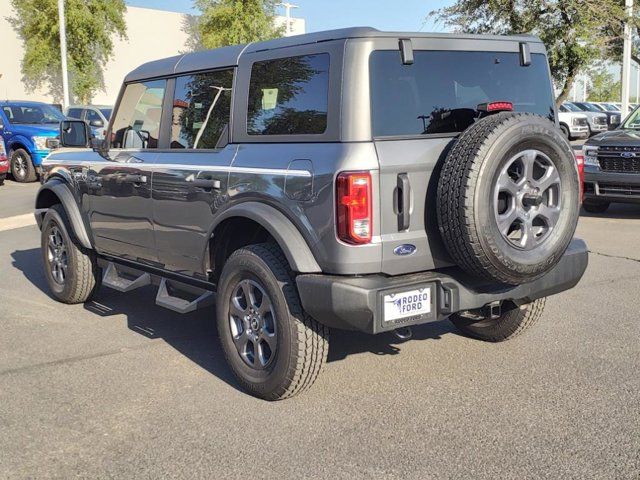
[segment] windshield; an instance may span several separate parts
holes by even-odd
[[[43,104],[10,104],[2,106],[3,111],[11,123],[16,124],[56,124],[65,119],[65,116],[57,109],[49,105]]]
[[[595,112],[600,113],[601,111],[593,105],[585,103],[578,103],[576,104],[581,110],[586,111]]]
[[[640,108],[636,108],[629,116],[622,126],[621,129],[629,129],[640,130]]]
[[[109,109],[104,108],[100,109],[101,112],[107,121],[109,122],[112,111],[112,109]]]
[[[615,105],[607,103],[607,104],[604,105],[611,111],[615,111],[616,112],[620,111]]]
[[[564,107],[569,111],[574,112],[582,112],[582,110],[575,105],[571,103],[564,103],[563,106]]]
[[[512,102],[515,111],[536,113],[553,120],[556,113],[546,57],[540,54],[532,54],[532,64],[527,67],[521,66],[519,53],[452,51],[415,51],[413,65],[403,65],[399,51],[381,50],[372,52],[370,59],[370,72],[373,132],[375,137],[452,133],[462,132],[478,119],[478,105],[486,103],[500,101]]]

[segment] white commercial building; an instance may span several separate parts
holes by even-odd
[[[125,16],[127,27],[127,40],[114,38],[114,49],[112,57],[104,69],[104,91],[97,91],[93,99],[93,104],[114,104],[124,76],[139,65],[152,60],[177,55],[189,50],[188,42],[190,36],[184,31],[189,15],[173,12],[128,6]],[[35,91],[29,89],[22,79],[21,66],[24,50],[22,41],[7,18],[13,16],[10,0],[0,0],[0,45],[2,45],[2,62],[0,62],[0,99],[43,101],[49,103],[61,103],[61,98],[54,98],[45,87]],[[290,22],[290,35],[305,33],[305,20],[293,17]],[[285,24],[285,17],[276,17],[276,23]],[[51,22],[57,22],[57,18],[52,18]]]

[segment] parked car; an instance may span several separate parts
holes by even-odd
[[[558,110],[559,126],[565,137],[570,140],[588,138],[590,133],[588,120],[587,116],[582,113],[574,112],[569,110],[563,105],[561,105]]]
[[[32,182],[36,180],[43,160],[49,153],[51,149],[57,147],[60,121],[65,119],[64,115],[52,106],[44,103],[20,101],[2,101],[0,105],[0,135],[8,152],[11,176],[18,182]]]
[[[608,130],[608,120],[607,115],[603,112],[586,111],[580,108],[572,102],[565,102],[560,106],[560,111],[566,111],[584,114],[587,118],[589,126],[589,135],[592,136],[604,132]]]
[[[618,129],[598,135],[592,138],[584,144],[585,172],[585,198],[583,206],[586,211],[593,213],[605,213],[611,203],[640,203],[640,109],[636,108]]]
[[[611,103],[603,102],[590,102],[602,111],[605,112],[609,112],[620,113],[620,108],[619,108],[615,105]]]
[[[604,113],[607,118],[607,122],[608,130],[612,130],[618,127],[621,121],[621,115],[616,112],[603,111],[593,104],[586,102],[571,102],[584,112],[591,112],[599,114]]]
[[[95,137],[99,139],[104,139],[107,126],[113,110],[113,106],[105,105],[72,105],[66,109],[66,115],[68,118],[82,120],[86,121],[90,126]]]
[[[4,184],[4,182],[9,171],[9,162],[6,149],[3,138],[0,136],[0,185]]]
[[[585,271],[589,255],[584,241],[573,239],[579,212],[579,176],[572,149],[558,128],[545,46],[533,36],[494,37],[451,34],[389,33],[367,28],[354,28],[291,37],[182,55],[145,64],[127,75],[103,145],[95,151],[88,148],[90,133],[84,121],[63,121],[60,140],[65,148],[47,157],[43,184],[35,200],[45,277],[54,297],[67,304],[87,301],[100,285],[129,292],[148,284],[159,284],[156,304],[183,314],[206,305],[215,297],[217,329],[224,354],[240,385],[258,397],[273,400],[294,396],[312,385],[327,357],[330,328],[376,333],[395,332],[403,339],[411,336],[411,326],[449,318],[463,333],[492,343],[515,337],[541,317],[546,297],[574,287]]]

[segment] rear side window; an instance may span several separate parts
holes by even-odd
[[[78,108],[71,108],[70,110],[69,108],[67,115],[69,118],[76,119],[82,119],[82,109]]]
[[[160,121],[162,114],[162,105],[166,88],[166,80],[156,80],[146,82],[134,83],[127,85],[113,121],[112,134],[112,148],[157,148],[160,128]]]
[[[322,134],[326,131],[327,123],[330,54],[318,54],[255,62],[252,67],[249,93],[247,130],[249,135],[289,135]]]
[[[515,111],[535,113],[554,120],[554,102],[546,57],[540,54],[532,54],[532,65],[525,67],[521,66],[519,53],[448,51],[416,51],[414,65],[403,65],[399,51],[377,51],[372,53],[370,60],[370,77],[372,101],[372,117],[374,137],[454,133],[463,131],[473,123],[478,115],[477,108],[480,104],[497,101],[513,102]]]
[[[222,71],[190,75],[177,78],[173,103],[171,138],[171,148],[208,149],[213,149],[227,142],[231,106],[233,74],[233,70]]]

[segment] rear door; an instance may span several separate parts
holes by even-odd
[[[404,64],[395,42],[392,50],[377,50],[372,52],[369,61],[373,136],[380,164],[381,224],[383,247],[383,271],[392,275],[448,266],[450,261],[440,238],[437,219],[437,174],[455,138],[477,120],[479,104],[497,101],[512,102],[515,111],[535,113],[555,121],[555,109],[546,57],[542,46],[532,47],[531,64],[525,66],[521,60],[518,42],[490,42],[448,41],[445,51],[440,44],[430,45],[431,40],[413,40],[413,62]]]
[[[89,217],[95,238],[96,248],[101,252],[113,254],[136,261],[157,262],[152,220],[151,189],[152,167],[158,155],[157,151],[160,132],[162,109],[166,88],[166,79],[127,84],[114,119],[109,157],[93,163],[87,179],[89,198]]]
[[[234,69],[224,69],[214,71],[197,73],[181,76],[170,80],[170,92],[165,103],[165,116],[167,127],[162,132],[169,139],[155,158],[153,178],[153,215],[156,244],[159,260],[167,269],[190,275],[205,273],[206,266],[204,260],[216,212],[225,202],[230,165],[235,157],[237,146],[229,144],[229,129]]]

